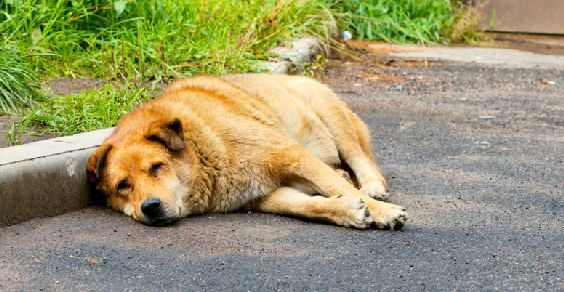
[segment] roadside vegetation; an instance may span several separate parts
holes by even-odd
[[[26,111],[24,116],[13,123],[8,138],[12,143],[16,143],[25,131],[34,131],[38,134],[52,134],[65,135],[95,130],[115,125],[120,117],[131,110],[140,103],[149,100],[155,92],[150,86],[143,86],[137,87],[127,84],[119,87],[112,84],[107,84],[97,88],[91,88],[77,94],[62,95],[49,98],[42,102],[37,103],[30,109]]]
[[[38,82],[36,77],[30,66],[22,55],[16,51],[10,49],[3,45],[0,49],[0,113],[14,112],[23,107],[32,105],[33,101],[39,100],[41,96],[38,89]]]
[[[446,44],[454,42],[474,43],[480,35],[477,31],[478,20],[477,13],[473,8],[463,5],[460,1],[448,0],[343,0],[337,2],[333,7],[335,17],[341,21],[341,27],[352,32],[354,38],[361,39],[378,40],[397,43]]]
[[[179,76],[199,74],[222,74],[234,72],[254,72],[262,70],[258,62],[268,59],[268,50],[298,35],[313,35],[326,39],[331,38],[336,23],[340,30],[350,30],[355,38],[381,40],[394,42],[439,43],[473,39],[467,28],[472,26],[467,13],[457,3],[444,0],[291,0],[265,1],[209,0],[180,1],[168,0],[153,1],[97,0],[92,1],[70,0],[0,0],[0,114],[15,113],[22,117],[12,127],[12,138],[17,141],[18,135],[31,129],[40,133],[71,134],[92,129],[112,126],[122,114],[149,97],[154,88],[145,87],[147,83],[155,84]],[[53,96],[42,99],[38,89],[36,76],[40,76],[40,80],[45,87],[47,81],[60,78],[96,78],[110,85],[67,96]],[[468,22],[461,26],[461,18]]]

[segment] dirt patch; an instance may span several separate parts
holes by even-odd
[[[48,82],[49,87],[50,87],[55,95],[65,95],[79,93],[85,90],[103,85],[103,81],[96,79],[76,79],[62,78]]]

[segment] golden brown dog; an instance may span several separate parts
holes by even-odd
[[[210,212],[227,212],[242,208],[270,213],[284,214],[329,222],[348,227],[367,228],[372,225],[381,228],[400,229],[407,219],[405,208],[379,201],[386,198],[386,183],[382,173],[372,157],[371,141],[367,127],[329,88],[311,79],[279,75],[254,74],[217,77],[194,77],[177,81],[159,98],[140,106],[122,118],[115,130],[88,161],[87,168],[91,182],[105,197],[109,206],[149,225],[163,225],[189,215]],[[359,189],[343,177],[344,168],[349,169]]]

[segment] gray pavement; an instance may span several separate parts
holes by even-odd
[[[477,65],[447,64],[424,67],[386,68],[366,61],[362,64],[330,62],[327,75],[321,78],[343,96],[372,129],[376,153],[389,181],[393,202],[407,206],[411,217],[403,231],[354,230],[268,214],[248,213],[199,216],[185,219],[173,226],[160,228],[147,227],[105,208],[93,207],[52,218],[38,219],[0,229],[0,291],[23,290],[110,290],[257,291],[261,290],[328,291],[471,291],[475,290],[564,291],[563,179],[564,127],[564,71],[557,69],[499,69]],[[555,85],[542,85],[538,79],[554,80]]]

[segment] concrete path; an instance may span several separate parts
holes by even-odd
[[[454,290],[555,291],[564,289],[563,179],[564,127],[564,71],[560,69],[507,69],[458,64],[382,69],[367,59],[362,64],[330,62],[327,76],[321,79],[339,92],[370,126],[379,159],[389,181],[393,202],[407,206],[412,217],[402,232],[369,230],[361,231],[313,223],[280,216],[252,213],[201,216],[185,219],[172,227],[156,228],[147,227],[105,208],[93,207],[53,218],[39,219],[0,229],[0,290],[86,290],[261,291],[450,291]],[[555,85],[541,84],[540,79],[555,81]]]
[[[485,64],[486,65],[493,65],[497,68],[555,68],[564,69],[564,56],[560,55],[546,55],[512,49],[500,48],[470,47],[449,47],[431,46],[427,47],[404,45],[378,44],[371,44],[366,47],[370,51],[383,54],[387,56],[404,59],[427,60],[438,60],[455,62]]]

